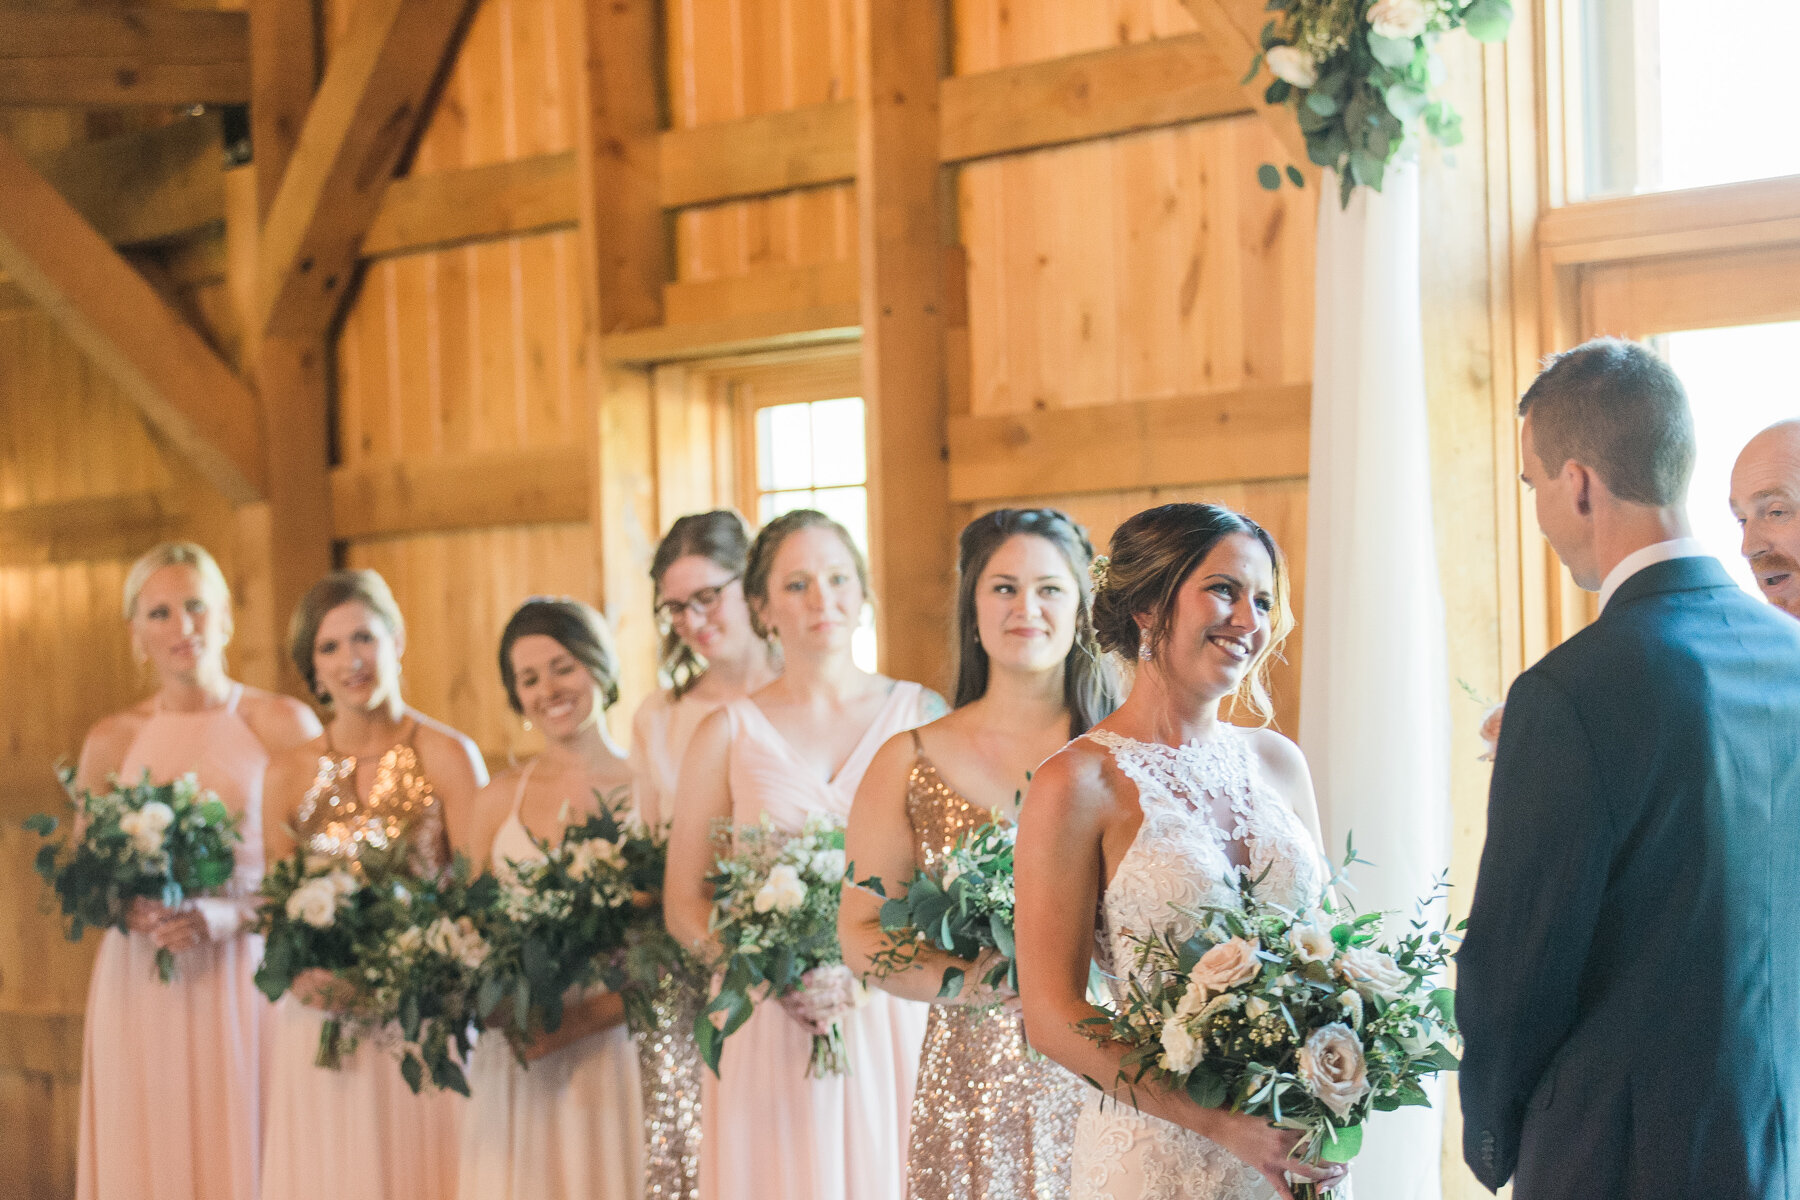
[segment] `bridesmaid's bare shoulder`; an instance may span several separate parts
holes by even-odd
[[[316,715],[310,707],[292,697],[245,685],[239,704],[239,713],[271,754],[300,746],[320,736],[322,727]]]
[[[409,713],[417,722],[414,744],[430,775],[441,785],[455,779],[464,779],[471,793],[487,783],[488,777],[485,759],[473,739],[445,723],[409,708]]]
[[[77,765],[76,775],[78,786],[90,788],[101,786],[107,777],[120,769],[133,741],[154,713],[154,702],[147,698],[132,707],[100,718],[90,729],[84,739]]]

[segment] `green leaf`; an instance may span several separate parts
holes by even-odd
[[[36,833],[43,837],[49,837],[54,833],[58,825],[57,818],[48,814],[39,813],[26,818],[22,825],[25,830]]]
[[[1239,86],[1246,86],[1254,80],[1261,70],[1264,62],[1264,55],[1259,52],[1253,57],[1248,71],[1239,82]]]
[[[1511,4],[1504,0],[1477,0],[1464,12],[1464,26],[1471,37],[1482,42],[1502,42],[1508,35],[1513,14]]]
[[[1455,1012],[1456,996],[1454,989],[1447,987],[1441,987],[1434,990],[1427,999],[1427,1005],[1438,1013],[1447,1024],[1454,1026],[1456,1022]]]
[[[1197,1104],[1207,1108],[1219,1108],[1225,1105],[1229,1097],[1229,1089],[1227,1081],[1203,1063],[1189,1076],[1185,1088],[1186,1092]]]
[[[1288,179],[1294,187],[1303,189],[1305,186],[1305,176],[1298,168],[1289,164],[1286,168],[1286,174]]]
[[[1324,1143],[1320,1156],[1320,1161],[1336,1163],[1348,1163],[1361,1151],[1363,1139],[1363,1126],[1357,1125],[1335,1130],[1335,1139]]]
[[[1424,92],[1405,84],[1397,84],[1385,89],[1384,98],[1391,113],[1405,123],[1417,118],[1424,112],[1428,99]]]
[[[945,970],[938,994],[939,998],[950,999],[959,995],[963,984],[965,973],[962,969],[953,967]]]
[[[1432,1052],[1424,1061],[1435,1069],[1445,1071],[1457,1071],[1460,1067],[1460,1061],[1451,1049],[1441,1043],[1434,1046]]]
[[[1292,85],[1285,80],[1277,79],[1269,84],[1264,94],[1266,103],[1276,105],[1285,103],[1293,91]]]
[[[408,1052],[402,1059],[400,1067],[403,1078],[413,1093],[419,1093],[423,1084],[424,1072],[423,1065],[414,1053]]]
[[[1260,49],[1265,52],[1273,46],[1280,44],[1280,39],[1277,33],[1277,21],[1269,20],[1262,29],[1259,38]]]
[[[1385,160],[1364,151],[1352,151],[1349,157],[1351,177],[1359,184],[1370,187],[1379,193],[1385,176]]]
[[[1402,70],[1412,62],[1417,46],[1414,40],[1382,37],[1372,31],[1366,36],[1370,51],[1378,63],[1393,70]]]
[[[1321,89],[1315,89],[1308,92],[1304,107],[1322,117],[1329,117],[1334,115],[1341,109],[1336,97]]]
[[[1265,163],[1260,166],[1257,173],[1259,183],[1265,190],[1274,191],[1279,189],[1281,182],[1281,174],[1274,165]]]

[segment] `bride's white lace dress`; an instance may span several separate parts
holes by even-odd
[[[1097,957],[1116,991],[1123,992],[1121,976],[1135,961],[1129,934],[1172,928],[1179,939],[1192,935],[1194,925],[1173,909],[1236,902],[1238,872],[1225,851],[1229,841],[1245,847],[1251,878],[1262,877],[1261,893],[1278,904],[1300,906],[1315,900],[1329,873],[1308,831],[1285,802],[1263,782],[1248,732],[1226,725],[1219,736],[1201,744],[1176,747],[1141,742],[1099,729],[1085,736],[1110,750],[1120,770],[1138,786],[1143,823],[1100,901]],[[1208,1139],[1091,1091],[1078,1121],[1073,1158],[1073,1198],[1080,1200],[1265,1200],[1274,1191],[1257,1172]],[[1223,828],[1214,814],[1231,814],[1231,828]]]

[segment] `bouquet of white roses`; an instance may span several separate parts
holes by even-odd
[[[837,934],[840,888],[846,872],[843,827],[819,817],[810,818],[797,835],[779,832],[766,817],[759,825],[716,831],[721,846],[715,872],[709,879],[715,893],[709,929],[723,946],[718,987],[694,1026],[703,1060],[717,1073],[724,1039],[741,1027],[762,994],[786,1001],[795,1015],[814,1029],[808,1075],[818,1077],[849,1072],[838,1015],[866,999],[860,985],[843,961]]]
[[[481,922],[492,950],[479,974],[477,1014],[484,1028],[502,1031],[516,1047],[539,1031],[554,1032],[561,1025],[565,992],[599,983],[625,998],[628,1024],[639,1033],[655,1027],[650,997],[664,971],[684,968],[683,956],[662,925],[660,902],[667,851],[666,841],[629,817],[621,799],[602,797],[599,812],[566,829],[559,845],[538,841],[542,860],[513,863],[501,874],[496,903]]]
[[[903,896],[888,898],[880,878],[867,879],[860,885],[884,898],[879,919],[889,942],[873,959],[874,974],[883,978],[908,968],[917,959],[920,946],[931,946],[972,964],[984,950],[995,949],[1000,957],[979,982],[990,990],[1003,986],[1017,992],[1017,973],[1014,943],[1014,846],[1017,828],[998,817],[962,835],[931,869],[916,872]],[[966,973],[962,968],[946,968],[938,995],[949,999],[961,993]]]
[[[89,927],[113,926],[126,931],[130,905],[137,898],[156,900],[171,908],[227,885],[235,869],[235,845],[241,841],[240,820],[211,791],[203,790],[191,773],[168,784],[152,785],[147,770],[135,785],[114,778],[106,792],[77,791],[71,770],[58,771],[75,813],[76,835],[72,841],[49,842],[39,848],[33,865],[57,898],[68,939],[78,942]],[[57,831],[59,819],[40,813],[26,820],[25,828],[47,839]],[[156,952],[157,973],[165,983],[175,978],[175,956],[166,948]]]
[[[1335,912],[1327,892],[1313,909],[1296,914],[1259,898],[1253,882],[1242,887],[1242,906],[1199,909],[1200,929],[1183,942],[1166,935],[1142,937],[1127,994],[1112,1016],[1091,1018],[1086,1032],[1096,1040],[1127,1045],[1119,1079],[1128,1086],[1149,1078],[1185,1092],[1201,1105],[1257,1115],[1302,1134],[1298,1153],[1309,1161],[1348,1162],[1361,1148],[1363,1124],[1370,1112],[1430,1103],[1422,1081],[1458,1065],[1453,991],[1439,985],[1455,936],[1449,926],[1432,927],[1420,916],[1399,940],[1382,939],[1383,913],[1350,916]],[[1421,912],[1442,893],[1442,881]]]
[[[383,939],[409,925],[412,890],[419,885],[406,870],[406,846],[398,843],[382,850],[366,846],[355,861],[296,853],[271,865],[263,877],[257,928],[265,937],[264,957],[255,974],[255,984],[272,1002],[289,990],[300,973],[315,969],[330,971],[357,986],[356,969]],[[344,1043],[343,1016],[329,1014],[322,1028],[316,1063],[321,1067],[338,1068],[343,1051],[355,1045],[354,1029],[348,1047]],[[355,1024],[364,1024],[365,1014],[359,1004]]]

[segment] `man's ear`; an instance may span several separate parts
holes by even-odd
[[[1564,467],[1564,472],[1568,479],[1570,494],[1579,514],[1585,517],[1592,515],[1595,500],[1594,489],[1598,483],[1597,478],[1592,470],[1572,458]]]

